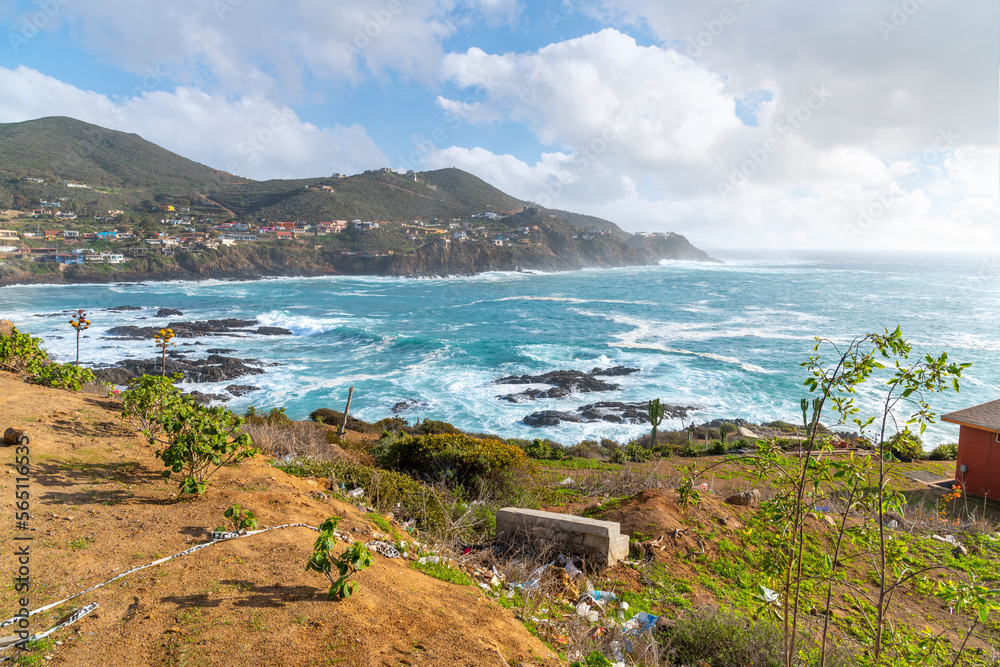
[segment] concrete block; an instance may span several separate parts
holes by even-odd
[[[564,552],[575,553],[609,566],[627,558],[629,549],[629,536],[620,534],[620,523],[523,508],[503,508],[497,512],[497,539],[507,543],[527,543],[539,548],[550,547]]]

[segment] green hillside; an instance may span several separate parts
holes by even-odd
[[[539,209],[509,195],[472,174],[453,167],[407,175],[378,170],[343,178],[320,178],[255,181],[226,174],[166,150],[134,134],[118,132],[67,117],[51,117],[18,123],[0,124],[0,208],[30,209],[42,201],[61,201],[62,210],[75,212],[83,219],[115,209],[127,211],[126,219],[153,221],[157,205],[169,205],[199,218],[282,221],[366,220],[401,221],[464,218],[487,211],[510,217],[501,224],[510,228],[542,223],[570,241],[577,232],[594,229],[609,230],[618,241],[631,236],[607,220],[560,210]],[[598,239],[588,245],[601,248],[609,239]],[[69,181],[77,181],[89,187],[70,187]]]
[[[316,221],[334,219],[404,220],[459,217],[491,210],[504,213],[521,209],[523,203],[474,176],[456,168],[418,173],[417,180],[395,173],[372,171],[342,179],[329,178],[263,181],[230,186],[214,195],[214,200],[240,215],[271,220],[301,220]]]
[[[177,155],[135,135],[112,130],[66,117],[49,117],[18,123],[0,124],[0,170],[9,178],[38,177],[78,181],[92,186],[136,188],[146,188],[161,192],[177,192],[216,189],[228,182],[240,179]]]

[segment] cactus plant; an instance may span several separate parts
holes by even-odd
[[[665,413],[665,406],[661,404],[660,398],[649,400],[648,407],[649,418],[652,425],[652,431],[649,448],[655,447],[658,426],[661,424]]]

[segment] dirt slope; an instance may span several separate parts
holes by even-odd
[[[356,576],[360,587],[354,597],[344,602],[328,602],[322,576],[304,571],[316,533],[304,528],[292,528],[215,545],[135,574],[32,619],[32,632],[47,629],[65,614],[93,601],[100,605],[96,612],[54,636],[50,665],[481,665],[558,664],[551,652],[507,611],[487,600],[479,589],[445,583],[410,569],[405,562],[376,555],[373,567]],[[0,372],[0,433],[9,426],[26,429],[31,435],[32,609],[81,591],[120,572],[206,541],[208,531],[223,522],[222,511],[235,502],[256,511],[262,527],[294,522],[316,525],[330,515],[342,515],[341,530],[358,539],[371,540],[373,528],[355,506],[317,497],[325,480],[301,480],[270,467],[262,457],[219,472],[203,499],[175,502],[176,485],[160,478],[163,467],[150,446],[120,425],[113,400],[26,385]],[[14,451],[0,447],[1,544],[13,544]],[[0,617],[9,618],[16,612],[16,594],[9,585],[0,590]],[[8,549],[0,559],[0,577],[11,582],[16,565]]]

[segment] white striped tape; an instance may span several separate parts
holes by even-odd
[[[85,590],[63,599],[28,612],[28,617],[50,610],[76,598],[98,589],[137,572],[195,552],[218,543],[252,536],[276,530],[294,527],[303,527],[318,532],[318,528],[307,524],[295,523],[281,525],[259,530],[242,533],[212,532],[210,541],[193,547],[186,550],[131,569],[103,582],[97,584]],[[60,624],[43,632],[31,636],[29,641],[40,639],[79,620],[97,608],[97,603],[92,603],[72,613],[69,618]],[[0,622],[0,629],[14,624],[20,621],[25,616],[16,616]],[[11,646],[0,646],[0,651],[13,647]]]

